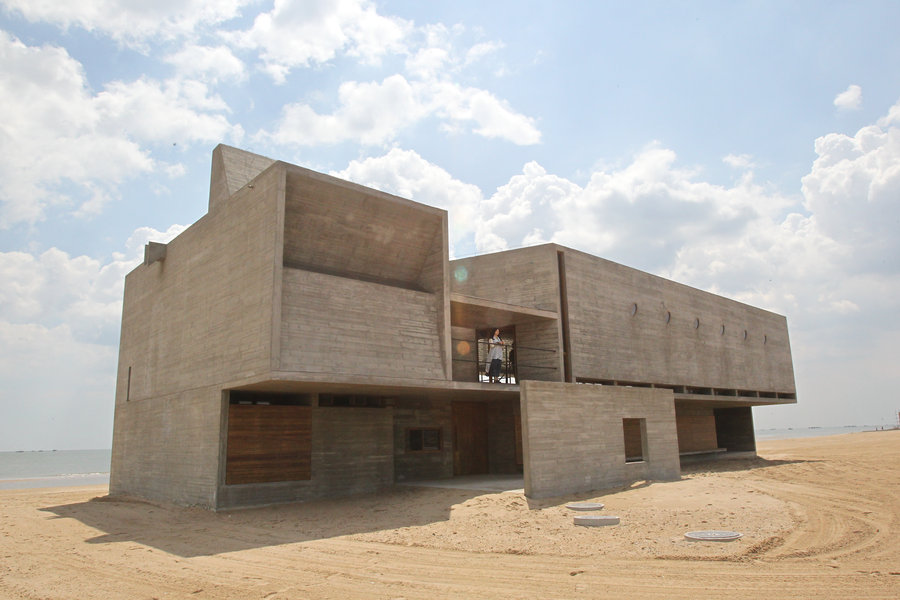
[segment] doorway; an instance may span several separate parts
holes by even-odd
[[[453,462],[454,476],[484,474],[489,473],[488,428],[487,404],[482,402],[466,401],[453,401],[452,406],[453,432]]]

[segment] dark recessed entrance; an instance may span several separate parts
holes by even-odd
[[[453,401],[452,406],[454,445],[453,443],[454,476],[464,475],[485,474],[489,472],[488,437],[488,421],[487,404],[482,402],[462,401]]]
[[[453,439],[452,437],[454,475],[508,474],[522,474],[522,443],[518,400],[504,399],[484,402],[480,401],[452,401]]]

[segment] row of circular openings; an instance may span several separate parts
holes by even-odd
[[[631,316],[636,316],[638,309],[637,303],[633,303],[630,312]],[[664,319],[667,326],[671,320],[671,311],[666,311]],[[699,329],[700,325],[700,319],[695,317],[693,325],[694,329]],[[749,337],[748,329],[743,330],[743,339],[747,340]],[[726,329],[725,324],[722,324],[720,330],[720,334],[724,336]],[[762,343],[767,344],[767,335],[764,335]]]

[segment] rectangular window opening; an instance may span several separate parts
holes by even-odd
[[[439,452],[442,448],[442,442],[441,429],[437,428],[416,428],[407,430],[407,447],[409,452]]]
[[[626,463],[644,462],[646,453],[646,419],[630,418],[623,418],[623,428],[625,452]]]

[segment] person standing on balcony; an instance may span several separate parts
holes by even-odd
[[[494,330],[493,336],[489,341],[489,362],[487,372],[490,383],[500,382],[500,378],[503,356],[503,347],[504,343],[500,336],[500,328]]]

